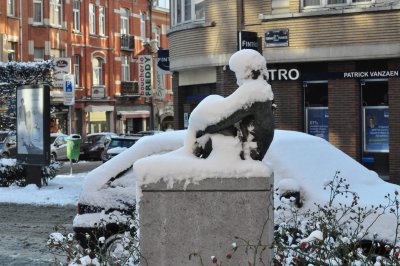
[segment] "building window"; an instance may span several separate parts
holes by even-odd
[[[63,16],[62,9],[62,0],[50,0],[50,24],[58,26],[61,26],[62,24],[62,14]]]
[[[172,6],[171,14],[172,20],[172,25],[192,22],[201,21],[205,19],[205,0],[171,0]]]
[[[43,1],[41,0],[33,0],[33,22],[38,24],[42,24],[43,22]]]
[[[128,35],[129,33],[129,13],[130,13],[128,9],[121,9],[120,12],[120,33],[123,34]]]
[[[106,22],[105,19],[106,21],[105,12],[105,7],[101,6],[99,8],[99,35],[103,35],[104,37],[105,33]]]
[[[124,81],[130,81],[130,56],[121,56],[121,64],[122,66],[121,77],[122,75],[121,80]]]
[[[34,61],[43,61],[44,59],[44,48],[34,48]]]
[[[157,26],[156,26],[153,28],[154,38],[157,42],[157,47],[161,47],[161,28]]]
[[[8,42],[8,60],[9,62],[14,61],[16,61],[16,57],[17,43],[15,42]]]
[[[74,18],[73,29],[76,31],[80,31],[80,0],[74,0],[73,5],[73,20]]]
[[[146,41],[146,15],[145,13],[141,13],[140,16],[140,32],[142,41]]]
[[[169,9],[169,0],[158,0],[157,2],[156,0],[157,7],[168,9]]]
[[[333,6],[342,5],[350,5],[360,3],[367,3],[372,1],[370,0],[304,0],[302,1],[303,7],[304,8],[317,8]]]
[[[103,82],[103,68],[104,60],[101,58],[97,57],[92,59],[93,75],[93,85],[104,85]]]
[[[95,22],[96,22],[95,5],[93,4],[89,4],[89,33],[91,34],[95,34],[96,32]]]
[[[14,1],[16,0],[8,0],[7,3],[7,15],[11,16],[15,16],[15,3]]]
[[[74,58],[74,68],[75,82],[75,86],[78,87],[79,87],[80,83],[79,84],[80,76],[80,55],[75,55]]]

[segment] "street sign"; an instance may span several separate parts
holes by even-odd
[[[63,82],[63,87],[64,101],[64,105],[70,106],[68,105],[74,105],[75,101],[75,91],[74,93],[75,84],[74,75],[70,74],[66,74],[68,75],[64,75]]]
[[[53,78],[53,82],[52,82],[54,87],[63,87],[63,79],[64,75],[72,73],[71,72],[71,59],[69,58],[55,58],[54,61],[54,67]]]

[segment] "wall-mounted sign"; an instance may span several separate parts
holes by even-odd
[[[157,71],[164,72],[164,74],[169,74],[170,68],[169,54],[169,50],[167,49],[161,49],[157,51]]]
[[[307,107],[306,110],[306,132],[311,135],[317,136],[329,141],[329,127],[328,122],[329,120],[328,107]]]
[[[265,45],[267,48],[272,47],[285,47],[289,46],[289,29],[271,29],[273,30],[266,31],[265,34]]]
[[[300,77],[300,71],[297,69],[268,69],[269,79],[270,80],[272,81],[277,80],[298,80]]]
[[[139,92],[140,96],[144,97],[148,97],[152,96],[152,56],[150,55],[141,55],[138,57],[139,77]]]
[[[163,100],[165,97],[167,91],[166,84],[166,74],[170,74],[169,69],[169,50],[165,50],[161,49],[162,50],[158,50],[157,55],[158,56],[157,61],[155,84],[155,95],[156,99]]]
[[[394,71],[381,70],[377,71],[362,71],[348,72],[344,72],[343,74],[343,78],[364,78],[362,79],[371,78],[384,78],[395,77],[399,77],[399,71]]]
[[[258,51],[259,45],[259,41],[258,37],[257,32],[243,31],[239,31],[238,34],[238,42],[237,40],[238,48],[236,49],[240,50],[245,49],[252,49]]]
[[[386,106],[368,106],[364,107],[363,118],[364,126],[363,130],[364,136],[364,148],[363,146],[365,152],[389,152],[389,108]]]
[[[55,58],[54,61],[54,68],[52,85],[55,87],[63,87],[64,83],[64,75],[72,73],[71,72],[71,59],[69,58]]]
[[[91,97],[94,99],[104,98],[105,96],[105,86],[92,86],[92,90]]]

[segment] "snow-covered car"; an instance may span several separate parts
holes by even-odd
[[[133,172],[132,166],[136,160],[155,154],[161,154],[175,150],[182,146],[185,132],[183,131],[173,131],[142,137],[132,146],[111,160],[107,161],[87,174],[82,191],[79,197],[77,209],[77,214],[73,221],[73,226],[76,238],[84,248],[96,244],[99,237],[105,237],[105,246],[110,245],[113,241],[118,240],[118,232],[127,228],[127,220],[134,215],[136,198],[136,179]],[[91,235],[88,239],[86,234]]]
[[[282,194],[286,192],[298,192],[302,202],[302,208],[306,210],[314,207],[314,203],[322,204],[328,201],[330,196],[324,189],[326,182],[333,179],[338,170],[350,185],[352,191],[360,195],[359,204],[363,206],[378,205],[385,201],[386,194],[399,190],[399,186],[385,182],[375,172],[371,171],[323,139],[300,132],[280,130],[275,130],[274,138],[263,160],[274,172],[274,187]],[[120,220],[120,227],[126,219],[126,213],[130,214],[134,211],[136,194],[136,179],[131,166],[139,159],[155,154],[165,153],[183,147],[186,131],[173,131],[141,138],[137,143],[127,150],[89,173],[86,179],[78,204],[78,214],[75,218],[73,224],[77,237],[85,247],[87,239],[84,237],[84,233],[91,233],[103,218],[108,224],[116,226],[117,220],[111,220],[107,218],[112,214]],[[390,238],[395,230],[396,223],[387,218],[383,218],[374,224],[374,232],[379,232],[381,238]],[[110,239],[113,233],[118,231],[110,231],[105,236]],[[274,197],[275,203],[277,205],[280,197]],[[342,201],[351,203],[351,199],[343,199]]]
[[[108,144],[106,148],[106,154],[104,158],[103,157],[103,162],[107,161],[124,151],[129,148],[139,140],[141,136],[128,136],[123,135],[121,136],[113,136]]]

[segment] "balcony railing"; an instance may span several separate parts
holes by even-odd
[[[134,50],[134,36],[129,35],[125,34],[121,34],[121,40],[120,38],[121,45],[121,49],[124,50]]]
[[[138,82],[136,81],[121,81],[121,96],[128,96],[139,97],[139,91]]]

